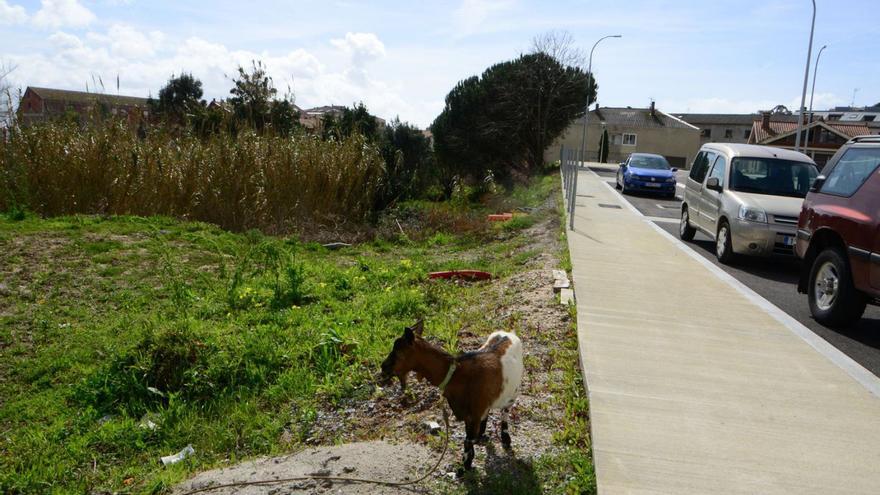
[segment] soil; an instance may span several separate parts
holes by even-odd
[[[519,396],[511,412],[512,451],[505,452],[500,445],[497,411],[490,415],[487,444],[478,447],[474,467],[485,472],[502,470],[515,476],[523,476],[523,484],[535,483],[530,465],[540,456],[554,453],[553,435],[562,419],[563,412],[553,398],[550,384],[562,381],[561,372],[550,371],[557,343],[564,339],[570,315],[553,291],[553,269],[560,269],[560,219],[553,211],[552,198],[535,212],[545,209],[544,219],[524,232],[530,242],[519,250],[536,253],[525,263],[524,270],[512,276],[487,283],[480,313],[497,322],[497,328],[514,329],[523,341],[525,370]],[[438,404],[438,390],[425,382],[410,379],[406,393],[402,393],[396,384],[387,388],[372,387],[367,400],[361,399],[320,411],[308,443],[319,445],[347,442],[335,447],[315,447],[291,456],[257,461],[221,471],[204,472],[181,486],[178,494],[199,483],[221,483],[231,479],[246,480],[293,476],[299,473],[314,472],[322,459],[339,458],[327,467],[336,475],[343,466],[356,467],[354,475],[391,480],[416,473],[413,466],[425,469],[433,465],[442,447],[441,438],[426,431],[425,422],[432,421],[444,425]],[[398,489],[373,485],[324,485],[318,482],[253,487],[236,491],[214,491],[210,493],[284,494],[291,493],[391,493]],[[406,491],[437,492],[448,491],[448,483],[457,483],[454,472],[459,465],[464,437],[464,425],[451,419],[451,442],[443,462],[429,480]],[[458,333],[461,351],[475,349],[481,345],[486,335],[476,335],[465,328]],[[393,445],[384,441],[393,440],[401,443]]]

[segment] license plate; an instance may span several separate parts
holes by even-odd
[[[784,236],[783,237],[783,241],[784,245],[789,246],[794,246],[796,242],[796,238],[793,236],[786,235]]]
[[[657,188],[661,187],[661,184],[657,183],[646,183],[647,188],[648,187],[652,187]]]

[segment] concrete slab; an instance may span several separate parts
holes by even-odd
[[[755,299],[706,267],[624,204],[595,174],[582,170],[579,176],[575,229],[568,234],[577,300],[579,345],[590,402],[593,450],[600,493],[660,493],[683,494],[728,493],[880,493],[880,398],[848,369],[821,352],[823,348],[793,331],[766,303]],[[599,204],[620,204],[621,209],[599,208]]]

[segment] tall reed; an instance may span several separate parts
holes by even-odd
[[[282,232],[294,229],[302,222],[337,222],[343,219],[362,220],[374,203],[374,195],[382,179],[383,163],[379,150],[357,135],[338,141],[327,141],[300,133],[287,137],[243,131],[236,134],[220,133],[202,137],[187,132],[174,133],[158,129],[140,137],[123,123],[107,121],[83,127],[58,122],[14,129],[0,145],[0,209],[25,208],[45,216],[80,213],[164,215],[210,222],[231,230],[258,228],[268,232]]]

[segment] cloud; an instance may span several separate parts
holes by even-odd
[[[332,39],[331,44],[340,49],[352,58],[352,63],[357,66],[363,66],[366,62],[386,56],[385,46],[374,33],[356,33],[348,32],[343,39]]]
[[[32,22],[38,27],[45,28],[76,27],[85,27],[95,21],[96,17],[91,11],[79,3],[78,0],[41,0],[41,7],[33,17]]]
[[[457,30],[456,36],[465,36],[482,32],[487,30],[487,25],[499,14],[512,9],[517,3],[513,0],[463,0],[459,7],[453,13],[453,17]]]
[[[5,0],[0,0],[0,25],[11,25],[20,24],[26,22],[28,18],[27,14],[24,8],[18,5],[11,5]]]

